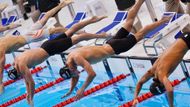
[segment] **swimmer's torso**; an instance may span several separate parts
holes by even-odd
[[[158,74],[160,74],[169,76],[175,69],[177,66],[181,61],[183,57],[186,53],[188,49],[187,45],[185,43],[182,39],[177,39],[175,43],[166,50],[161,57],[157,66],[159,68],[164,69],[156,72]],[[163,61],[164,63],[164,64],[162,63]],[[163,71],[164,70],[166,71]]]
[[[35,66],[43,62],[43,61],[49,57],[47,53],[41,48],[35,48],[37,49],[28,50],[21,54],[23,56],[18,56],[16,60],[17,61],[19,61],[19,63],[28,64],[26,65],[30,68]]]
[[[4,52],[9,53],[16,50],[21,47],[25,45],[26,43],[25,39],[21,36],[5,36],[7,37],[2,37],[0,40],[0,51],[6,51]]]
[[[73,51],[69,54],[68,59],[71,58],[73,58],[73,56],[78,55],[79,55],[84,58],[90,63],[92,63],[90,64],[96,63],[102,60],[103,59],[107,58],[111,55],[114,54],[113,50],[109,45],[106,45],[102,46],[87,46],[80,48],[77,49]]]

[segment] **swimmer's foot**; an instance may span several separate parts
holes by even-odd
[[[167,22],[169,22],[172,17],[173,16],[163,16],[161,20],[162,21],[166,23]]]
[[[106,16],[94,16],[91,18],[91,22],[94,23],[102,20],[103,19],[108,17]]]
[[[34,107],[34,105],[33,101],[30,101],[29,105],[30,107]]]
[[[61,8],[65,7],[65,6],[70,4],[73,3],[73,0],[66,0],[62,1],[59,5]]]
[[[4,90],[4,85],[2,84],[0,84],[0,94],[2,94]]]

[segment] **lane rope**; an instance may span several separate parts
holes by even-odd
[[[85,91],[84,94],[83,98],[87,96],[100,90],[108,86],[112,85],[117,82],[119,82],[119,81],[124,79],[129,76],[130,76],[130,74],[124,75],[126,74],[122,74],[118,76],[102,83],[98,85],[96,85],[96,86]],[[75,102],[75,96],[73,97],[68,99],[64,101],[59,103],[59,104],[54,105],[53,107],[62,107],[72,103]]]
[[[147,92],[147,93],[140,95],[142,96],[137,97],[137,99],[139,103],[144,101],[154,96],[151,92]],[[180,79],[182,80],[177,79],[171,82],[171,83],[173,87],[178,85],[185,80],[187,79],[185,78]],[[132,100],[128,102],[118,107],[132,107],[133,101],[135,100]]]
[[[41,71],[46,68],[48,67],[46,66],[43,67],[39,66],[41,67],[37,67],[29,72],[31,72],[31,74],[35,74]],[[4,84],[2,85],[7,86],[17,81],[22,79],[21,77],[20,79],[14,80],[9,80],[2,83]]]
[[[8,64],[4,65],[4,70],[6,70],[12,66],[11,64]]]
[[[35,94],[40,92],[55,85],[56,84],[60,83],[61,82],[65,80],[62,78],[58,78],[55,80],[50,82],[35,89]],[[4,103],[1,105],[0,106],[1,107],[6,107],[16,103],[24,99],[25,99],[27,94],[26,93],[13,99],[8,101],[9,102]]]

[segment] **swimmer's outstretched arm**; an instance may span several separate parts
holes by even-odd
[[[20,66],[20,69],[17,68],[18,71],[21,72],[23,77],[25,80],[27,92],[27,101],[30,106],[33,106],[33,98],[35,91],[35,84],[31,74],[27,66]],[[21,71],[18,70],[23,70]]]
[[[62,97],[60,98],[63,98],[69,96],[72,92],[76,86],[78,82],[79,78],[79,76],[74,76],[76,77],[72,77],[71,80],[71,86],[69,92],[67,93]]]
[[[50,17],[52,17],[64,7],[68,5],[69,4],[73,3],[73,0],[65,0],[60,3],[59,4],[59,5],[50,10],[46,13],[45,12],[45,16],[40,20],[39,21],[42,25],[46,25],[45,24]]]
[[[174,99],[173,94],[173,88],[169,80],[165,75],[162,80],[159,80],[164,84],[165,90],[166,88],[168,101],[170,107],[174,107],[173,102],[173,97]]]
[[[153,74],[151,73],[151,69],[147,71],[139,81],[137,84],[136,89],[134,95],[134,100],[133,105],[136,105],[138,102],[137,98],[139,93],[140,93],[142,87],[144,83],[145,83],[153,77]]]
[[[3,73],[5,62],[5,53],[1,53],[0,51],[0,94],[3,93],[4,86],[3,83]]]
[[[78,100],[83,97],[83,94],[85,90],[89,85],[92,81],[96,75],[96,74],[93,69],[89,62],[87,60],[80,56],[78,56],[74,58],[75,63],[79,66],[83,67],[85,71],[86,71],[88,75],[86,79],[84,84],[82,86],[77,92],[77,94],[75,98],[75,100]]]

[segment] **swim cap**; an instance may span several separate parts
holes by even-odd
[[[155,95],[159,95],[165,92],[165,88],[163,84],[161,83],[160,82],[158,79],[153,79],[154,82],[151,84],[149,89],[152,94]]]
[[[66,66],[62,68],[61,68],[59,72],[60,76],[65,79],[70,79],[72,77],[71,72],[67,66]]]
[[[20,76],[15,68],[13,68],[13,69],[8,71],[8,77],[13,80],[16,80],[20,78],[22,76]]]

